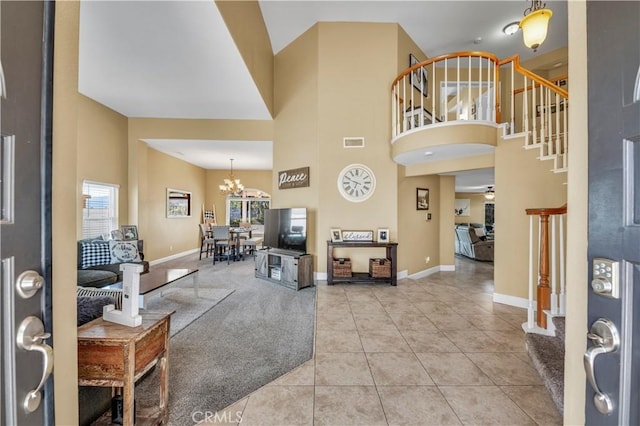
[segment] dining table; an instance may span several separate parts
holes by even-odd
[[[235,247],[233,255],[233,260],[236,261],[241,259],[243,254],[242,250],[241,237],[246,235],[248,239],[252,237],[252,227],[231,227],[229,231],[230,232],[231,240],[234,241],[234,247]]]

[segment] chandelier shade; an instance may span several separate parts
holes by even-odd
[[[535,51],[546,39],[549,22],[553,14],[553,12],[549,9],[544,8],[546,5],[534,0],[531,7],[525,10],[525,15],[520,22],[520,27],[523,32],[523,40],[525,45]]]
[[[231,164],[230,169],[229,177],[224,179],[224,184],[219,185],[220,192],[226,195],[237,196],[243,196],[244,186],[240,181],[241,180],[234,177],[233,170],[233,163],[234,159],[230,159]]]

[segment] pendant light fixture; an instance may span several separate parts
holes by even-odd
[[[546,8],[546,4],[539,0],[531,0],[531,6],[524,11],[524,16],[521,20],[519,25],[523,32],[523,38],[524,44],[535,52],[537,49],[544,41],[546,39],[549,21],[553,14],[551,10]]]
[[[235,178],[233,171],[233,163],[234,159],[230,159],[231,164],[230,169],[229,177],[224,179],[224,184],[218,186],[220,190],[224,195],[238,196],[242,196],[244,189],[244,185],[241,184],[240,179]]]

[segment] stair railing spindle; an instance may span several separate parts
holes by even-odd
[[[533,216],[529,216],[529,281],[528,298],[527,321],[527,329],[533,329],[534,325],[534,307],[533,303],[534,283],[533,255],[534,257],[533,238]]]

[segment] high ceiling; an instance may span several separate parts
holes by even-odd
[[[272,119],[226,27],[214,1],[113,1],[82,0],[80,18],[79,89],[81,93],[128,117],[231,119]],[[519,20],[531,2],[522,0],[502,1],[366,1],[284,1],[264,0],[259,2],[275,54],[318,21],[362,22],[398,22],[428,57],[456,51],[479,50],[492,52],[501,58],[518,53],[524,61],[567,45],[567,2],[546,2],[553,14],[547,39],[536,54],[525,47],[520,33],[510,36],[503,34],[501,29],[508,23]],[[237,141],[198,141],[198,153],[188,150],[184,140],[146,141],[152,146],[186,161],[197,157],[200,166],[210,169],[227,169],[229,165],[228,145],[236,148],[234,169],[271,169],[271,158]]]

